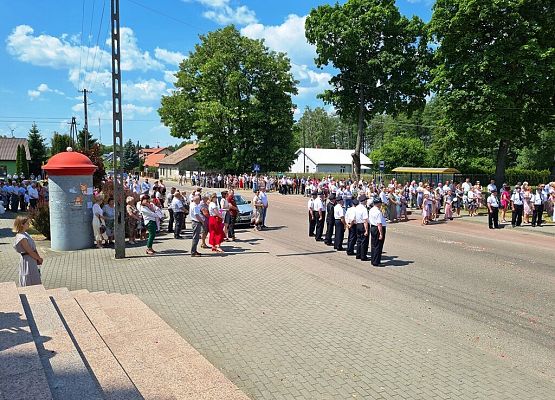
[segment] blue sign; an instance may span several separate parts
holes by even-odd
[[[382,172],[385,168],[385,161],[381,160],[379,163],[379,168]]]
[[[255,172],[259,172],[260,170],[260,165],[258,164],[254,164],[253,167],[253,171]]]

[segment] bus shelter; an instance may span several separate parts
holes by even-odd
[[[400,174],[403,178],[408,177],[408,181],[417,180],[415,181],[423,182],[427,180],[436,184],[439,182],[442,182],[447,179],[453,181],[455,174],[460,174],[460,171],[454,168],[431,168],[409,167],[397,167],[391,170],[395,175],[395,179],[399,181],[399,176]]]

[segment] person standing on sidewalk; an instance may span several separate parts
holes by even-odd
[[[524,201],[520,186],[516,185],[514,193],[511,196],[512,217],[511,224],[513,228],[516,226],[521,226],[523,213],[523,207]]]
[[[344,233],[346,228],[345,215],[345,211],[343,207],[344,201],[342,197],[339,197],[334,207],[333,212],[335,227],[334,248],[339,251],[343,251],[343,245]]]
[[[334,210],[336,197],[335,193],[331,193],[328,198],[328,201],[326,207],[326,232],[324,242],[325,245],[332,246],[333,244],[332,239],[335,223],[334,214]]]
[[[185,207],[183,202],[183,198],[182,194],[178,191],[176,191],[173,197],[170,208],[174,211],[173,212],[175,222],[174,239],[181,239],[181,232],[183,228],[184,221],[185,215]]]
[[[191,256],[194,257],[199,257],[202,255],[197,250],[198,243],[200,238],[204,223],[204,216],[201,211],[200,204],[201,200],[199,195],[195,195],[191,204],[190,209],[190,218],[192,222],[192,233]]]
[[[543,211],[545,200],[544,189],[544,185],[539,185],[536,190],[531,199],[532,206],[533,210],[532,223],[532,227],[536,226],[541,227],[543,222],[542,219]]]
[[[176,191],[176,187],[172,187],[168,196],[167,197],[167,203],[169,215],[168,228],[167,232],[169,233],[173,233],[174,231],[174,220],[175,222],[174,215],[172,205],[172,201],[174,197]]]
[[[20,215],[15,218],[12,231],[16,234],[13,246],[16,252],[18,252],[21,256],[19,263],[19,283],[21,287],[41,284],[41,275],[39,266],[43,265],[43,261],[36,248],[35,242],[27,232],[30,224],[30,217]]]
[[[154,240],[155,238],[157,225],[156,223],[157,215],[155,211],[154,206],[150,203],[150,199],[149,195],[142,194],[141,199],[139,210],[143,218],[148,234],[146,254],[151,255],[155,254],[153,247]]]
[[[324,204],[325,198],[323,192],[318,192],[318,196],[314,201],[313,211],[313,215],[316,222],[316,226],[315,239],[317,241],[323,241],[322,237],[324,224],[325,220],[325,209]]]
[[[268,205],[269,207],[268,197],[266,191],[266,186],[262,185],[260,189],[259,199],[261,200],[263,206],[261,212],[262,210],[262,222],[261,227],[263,228],[267,228],[266,223],[265,225],[267,215]]]
[[[355,209],[355,217],[357,237],[357,243],[356,258],[364,261],[368,261],[367,252],[368,254],[369,236],[368,211],[366,205],[367,198],[365,194],[362,194],[359,198],[359,203]]]
[[[378,197],[374,199],[373,206],[368,215],[371,232],[371,264],[376,267],[383,266],[381,260],[386,233],[386,228],[387,222],[381,210],[381,199]]]
[[[488,215],[488,221],[489,229],[499,229],[498,217],[499,213],[499,201],[497,197],[497,189],[493,189],[490,195],[487,199]]]
[[[234,227],[235,227],[235,223],[239,210],[237,206],[234,194],[234,190],[232,188],[229,192],[227,199],[229,205],[229,209],[228,236],[232,241],[236,239]]]
[[[308,201],[308,208],[309,230],[309,237],[314,237],[315,235],[315,231],[317,220],[314,216],[314,203],[316,199],[317,195],[317,193],[312,193],[311,196]]]
[[[359,204],[357,199],[351,199],[351,206],[346,210],[345,217],[346,226],[348,230],[347,248],[346,253],[350,256],[355,255],[355,246],[357,241],[356,222],[356,207]]]

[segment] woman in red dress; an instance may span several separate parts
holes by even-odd
[[[223,241],[225,237],[223,226],[223,222],[217,202],[217,196],[215,193],[210,196],[209,213],[209,223],[208,227],[209,231],[209,242],[212,247],[212,251],[219,252],[225,252],[220,246]]]

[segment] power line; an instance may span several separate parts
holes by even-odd
[[[92,32],[92,30],[94,18],[94,12],[96,0],[93,0],[91,15],[90,25],[88,39],[87,54],[85,66],[85,73],[88,69],[88,62],[90,51]],[[83,86],[85,83],[86,73],[84,76]]]
[[[101,16],[96,42],[93,59],[92,68],[92,73],[94,74],[96,57],[97,56],[99,40],[102,27],[105,9],[106,0],[103,0]],[[91,81],[92,79],[94,75],[91,75]],[[100,63],[99,66],[100,68]]]
[[[84,25],[84,18],[85,4],[85,0],[82,0],[82,19],[81,23],[80,40],[80,44],[79,48],[80,52],[79,62],[78,79],[79,83],[81,82],[81,78],[82,58],[82,40]]]
[[[103,47],[101,52],[100,55],[99,63],[96,71],[94,75],[94,80],[90,86],[91,91],[94,87],[95,87],[98,80],[98,76],[100,69],[102,65],[102,60],[106,49],[106,45],[110,34],[110,27],[108,26],[106,35],[106,39],[104,41]],[[93,67],[94,69],[94,64]]]
[[[202,32],[204,29],[191,24],[185,21],[175,17],[162,11],[152,8],[139,2],[135,0],[126,0],[136,5],[156,14],[163,16],[172,20],[176,22],[192,28],[197,29]]]

